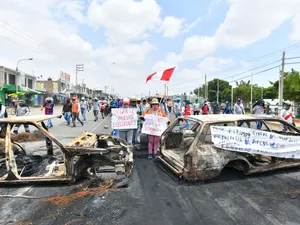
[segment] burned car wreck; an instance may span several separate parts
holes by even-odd
[[[287,157],[278,157],[262,154],[255,154],[246,152],[230,151],[220,147],[215,146],[212,139],[211,127],[224,127],[241,128],[248,129],[250,133],[257,131],[257,123],[261,123],[262,127],[258,130],[270,135],[278,134],[287,137],[292,137],[300,141],[300,130],[284,121],[267,116],[235,115],[215,115],[203,116],[199,116],[190,116],[176,119],[165,131],[161,137],[160,149],[162,154],[157,158],[173,172],[180,177],[187,180],[210,180],[218,177],[225,167],[232,167],[242,171],[247,175],[269,171],[285,168],[300,167],[300,162],[299,158]]]
[[[65,145],[55,138],[48,130],[44,122],[49,119],[58,118],[62,116],[25,116],[27,117],[7,118],[0,120],[1,127],[0,142],[1,149],[0,154],[0,183],[18,183],[41,182],[75,182],[77,178],[94,177],[100,176],[103,172],[110,173],[121,174],[125,176],[129,176],[131,172],[133,164],[133,158],[132,149],[128,146],[126,142],[109,134],[95,134],[86,132],[81,135],[69,143]],[[12,129],[15,124],[24,124],[30,126],[30,133],[23,132],[16,135],[11,135]]]

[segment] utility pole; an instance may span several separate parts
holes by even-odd
[[[261,99],[263,99],[263,87],[261,87]]]
[[[219,104],[219,78],[217,81],[217,104]]]
[[[198,98],[200,98],[200,85],[199,83],[198,90]]]
[[[205,73],[205,99],[206,101],[208,96],[207,95],[207,89],[208,91],[207,86],[207,76]]]
[[[78,72],[80,72],[84,71],[84,64],[76,64],[76,86],[75,91],[76,93],[75,92],[76,96],[78,92],[78,75],[77,77]]]
[[[231,107],[233,107],[233,86],[234,84],[233,79],[233,75],[232,78],[232,82],[231,95]]]
[[[283,104],[283,98],[284,82],[284,73],[285,57],[285,51],[283,51],[282,58],[282,66],[281,70],[280,85],[280,92],[279,105],[282,106]]]
[[[107,90],[108,86],[105,86],[105,96],[107,94]]]
[[[252,108],[253,102],[253,75],[251,72],[251,101],[250,99],[251,106]]]

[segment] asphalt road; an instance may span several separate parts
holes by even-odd
[[[56,206],[46,203],[42,203],[41,199],[0,198],[0,224],[18,224],[57,225],[64,224],[68,225],[89,224],[156,225],[180,225],[185,224],[218,225],[227,224],[232,225],[236,224],[251,225],[279,225],[284,224],[289,225],[300,224],[300,176],[299,169],[287,170],[246,177],[239,172],[232,169],[226,169],[219,179],[205,183],[183,183],[159,163],[146,159],[147,152],[142,150],[135,153],[135,162],[130,184],[128,188],[113,190],[75,200],[67,205]],[[19,194],[40,197],[66,194],[80,183],[70,185],[44,185],[4,187],[0,188],[0,194]],[[98,123],[94,123],[90,114],[89,121],[83,127],[71,128],[66,126],[63,120],[57,120],[51,130],[55,136],[63,142],[67,142],[78,135],[84,130],[96,132],[110,132],[102,128],[104,124],[109,124],[109,119],[102,120]]]

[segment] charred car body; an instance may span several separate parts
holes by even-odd
[[[256,130],[256,126],[257,122],[262,123],[262,130],[290,136],[300,136],[300,130],[283,121],[266,116],[259,117],[255,116],[239,115],[207,115],[203,116],[189,116],[184,119],[180,118],[176,119],[161,136],[161,154],[158,158],[175,173],[182,178],[189,180],[209,180],[218,177],[224,167],[233,167],[244,172],[247,175],[284,168],[300,167],[300,159],[289,159],[264,156],[257,154],[251,154],[242,152],[230,151],[215,147],[212,141],[211,130],[211,126],[230,126],[237,127],[238,125]]]
[[[27,117],[7,118],[0,120],[1,128],[1,136],[0,143],[2,146],[0,152],[0,183],[17,183],[63,181],[64,182],[73,182],[78,178],[85,177],[96,176],[104,172],[112,172],[128,176],[131,172],[133,163],[133,158],[132,149],[128,147],[126,142],[109,134],[103,134],[99,135],[86,132],[65,146],[53,136],[48,130],[44,122],[46,120],[61,117],[59,116],[25,116]],[[12,127],[17,124],[24,124],[32,127],[31,133],[21,133],[16,136],[11,135]],[[22,144],[17,140],[23,139]]]

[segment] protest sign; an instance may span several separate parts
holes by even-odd
[[[112,116],[111,121],[112,129],[137,129],[137,125],[138,117],[136,110],[133,108],[112,108]]]
[[[157,116],[148,114],[146,114],[144,118],[145,118],[145,121],[143,122],[142,133],[157,136],[161,136],[161,134],[165,131],[168,126],[167,124],[168,120],[166,117]]]
[[[268,156],[272,156],[282,158],[300,158],[300,136],[291,136],[281,135],[276,133],[270,132],[247,128],[237,127],[229,127],[211,126],[212,143],[214,143],[215,147],[227,150],[247,153],[254,154],[258,154]]]

